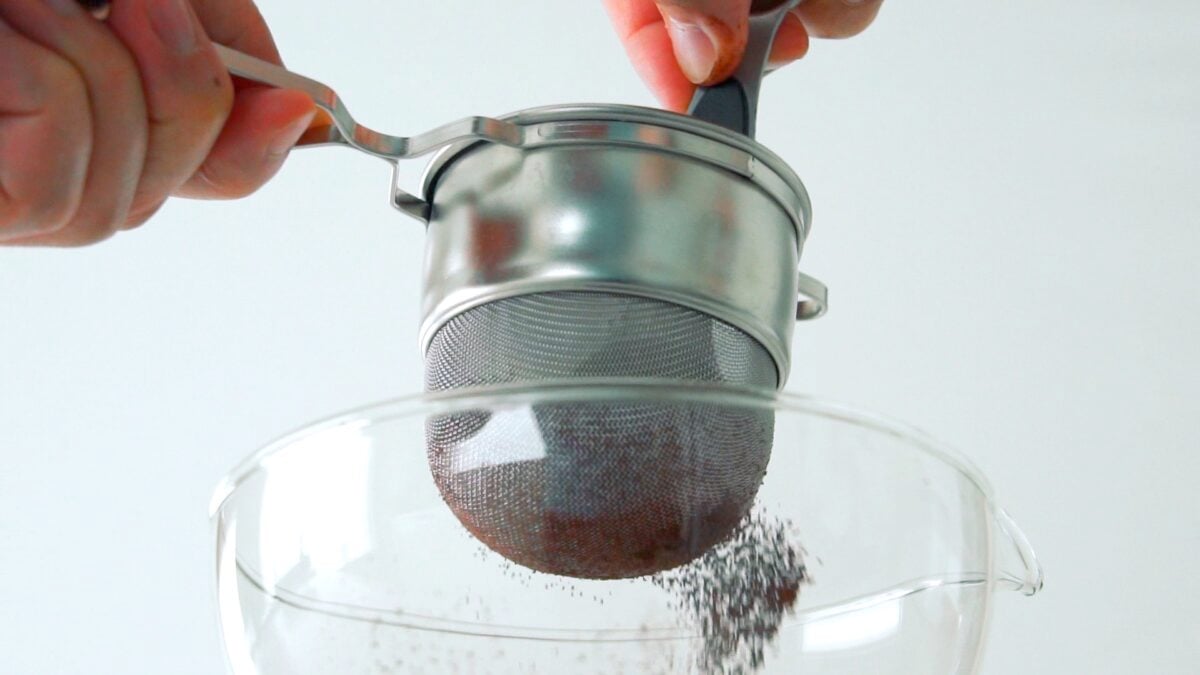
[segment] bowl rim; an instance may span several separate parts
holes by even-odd
[[[982,471],[962,452],[915,426],[883,414],[864,410],[855,406],[815,396],[725,384],[637,378],[575,378],[531,383],[494,385],[412,394],[358,406],[296,428],[263,445],[239,462],[220,479],[210,500],[209,517],[216,520],[226,503],[242,485],[263,468],[270,457],[298,441],[334,428],[352,425],[365,429],[403,417],[453,412],[482,407],[529,404],[545,400],[566,401],[643,400],[716,404],[794,412],[861,427],[904,439],[912,448],[950,466],[976,487],[989,505],[995,507],[992,487]]]

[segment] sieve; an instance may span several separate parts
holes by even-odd
[[[798,2],[755,3],[756,8],[769,7],[751,16],[747,53],[738,72],[726,83],[698,91],[690,116],[628,105],[560,105],[527,110],[496,118],[471,116],[413,136],[391,136],[358,124],[332,87],[220,45],[216,48],[231,73],[254,82],[305,91],[330,118],[302,136],[299,146],[346,145],[392,163],[436,153],[425,172],[420,197],[404,189],[394,170],[389,203],[402,212],[427,224],[420,345],[427,357],[440,330],[465,311],[503,299],[555,291],[614,293],[700,312],[747,335],[768,354],[776,370],[773,382],[749,383],[782,388],[790,369],[790,343],[796,319],[812,319],[825,311],[827,292],[823,284],[796,270],[810,226],[811,208],[805,186],[781,158],[752,139],[759,83],[775,31],[784,14]]]
[[[576,378],[633,378],[721,384],[771,390],[783,387],[790,370],[793,324],[825,312],[826,287],[797,270],[812,210],[804,186],[784,161],[753,139],[759,87],[777,27],[799,0],[752,2],[747,49],[738,70],[727,82],[698,90],[687,115],[626,105],[563,105],[527,110],[495,118],[474,116],[410,137],[384,134],[357,123],[333,88],[223,46],[216,49],[231,73],[251,81],[307,92],[328,117],[305,132],[299,146],[346,145],[398,165],[400,161],[434,153],[417,195],[404,189],[394,170],[389,200],[395,208],[427,225],[419,341],[425,358],[425,387],[432,391]],[[770,457],[774,417],[768,412],[657,405],[652,402],[629,406],[538,405],[530,410],[541,436],[478,436],[488,417],[457,414],[431,419],[426,431],[429,469],[448,506],[473,535],[511,560],[540,571],[587,578],[634,577],[685,564],[730,535],[749,511]]]

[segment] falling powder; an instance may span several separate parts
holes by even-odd
[[[690,564],[651,576],[651,582],[671,594],[675,610],[691,618],[699,630],[702,646],[696,658],[700,672],[724,675],[742,675],[759,670],[764,664],[767,648],[778,633],[785,618],[792,614],[801,586],[809,582],[802,549],[789,540],[790,523],[757,513],[749,515],[730,538]]]

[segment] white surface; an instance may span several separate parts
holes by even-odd
[[[1043,596],[1000,599],[985,674],[1191,674],[1200,658],[1200,508],[1195,487],[1200,474],[1200,196],[1200,4],[1180,0],[1079,2],[891,2],[872,31],[853,41],[815,44],[808,61],[771,77],[764,94],[759,137],[793,164],[812,191],[818,220],[804,257],[806,270],[830,283],[832,313],[798,331],[792,389],[854,402],[914,422],[966,450],[990,475],[1001,501],[1025,528],[1049,571]],[[204,508],[218,476],[262,442],[318,416],[420,388],[415,336],[422,228],[386,207],[387,168],[350,152],[321,150],[297,154],[273,184],[240,204],[174,202],[149,226],[88,250],[0,252],[0,673],[159,673],[207,675],[223,672],[209,589],[213,563]],[[465,115],[570,101],[650,102],[619,50],[598,2],[365,2],[328,3],[268,0],[264,6],[291,66],[334,83],[364,122],[410,133]]]

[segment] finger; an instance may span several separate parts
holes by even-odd
[[[114,6],[108,25],[124,43],[138,65],[148,113],[148,148],[139,183],[125,227],[140,224],[142,212],[157,208],[167,196],[184,184],[199,168],[215,142],[233,106],[232,81],[186,0],[123,0]]]
[[[81,245],[101,240],[111,235],[124,220],[129,211],[141,172],[147,144],[147,126],[145,104],[135,62],[120,42],[106,27],[97,22],[74,0],[5,0],[0,5],[0,16],[19,32],[69,61],[80,74],[87,88],[92,130],[92,150],[89,160],[88,175],[80,206],[71,221],[44,241],[32,240],[28,242],[61,245]]]
[[[237,92],[232,112],[211,152],[200,169],[176,194],[197,198],[239,198],[254,192],[278,171],[289,151],[308,127],[316,111],[311,98],[300,91],[266,88],[249,88]]]
[[[813,37],[828,38],[844,38],[856,35],[869,26],[876,17],[884,0],[804,0],[794,12],[799,16]]]
[[[674,56],[673,49],[662,15],[652,0],[604,0],[618,36],[637,73],[666,108],[680,112],[686,109],[696,87],[683,72]]]
[[[780,25],[775,36],[768,62],[769,68],[774,69],[803,58],[808,52],[810,44],[809,33],[798,15],[794,10],[786,15]]]
[[[680,112],[685,111],[693,96],[696,86],[686,74],[676,55],[678,50],[673,42],[664,13],[653,0],[606,0],[606,6],[618,35],[637,72],[666,108]],[[803,57],[807,52],[809,43],[807,31],[797,16],[788,15],[782,24],[774,42],[770,62],[773,68]],[[728,73],[716,74],[717,82],[729,76],[740,61],[744,40],[735,60],[728,68]],[[748,2],[743,11],[748,12]]]
[[[140,226],[153,217],[165,204],[167,200],[163,200],[133,209],[127,218],[123,229],[132,229]]]
[[[91,120],[85,84],[75,68],[52,52],[23,37],[0,18],[0,103],[0,243],[54,232],[66,224],[73,216],[81,200],[86,177],[91,145]]]
[[[200,170],[175,193],[184,196],[198,198],[233,198],[250,194],[278,171],[288,151],[300,137],[316,110],[311,98],[299,92],[283,92],[236,80],[234,106],[225,126]],[[252,0],[192,0],[198,18],[212,40],[259,58],[282,65],[277,48],[266,24]]]
[[[195,13],[208,36],[215,42],[282,66],[279,53],[268,27],[253,0],[191,0]]]
[[[727,79],[738,66],[747,43],[750,0],[656,0],[663,18],[679,65],[689,80],[698,85],[711,85]]]

